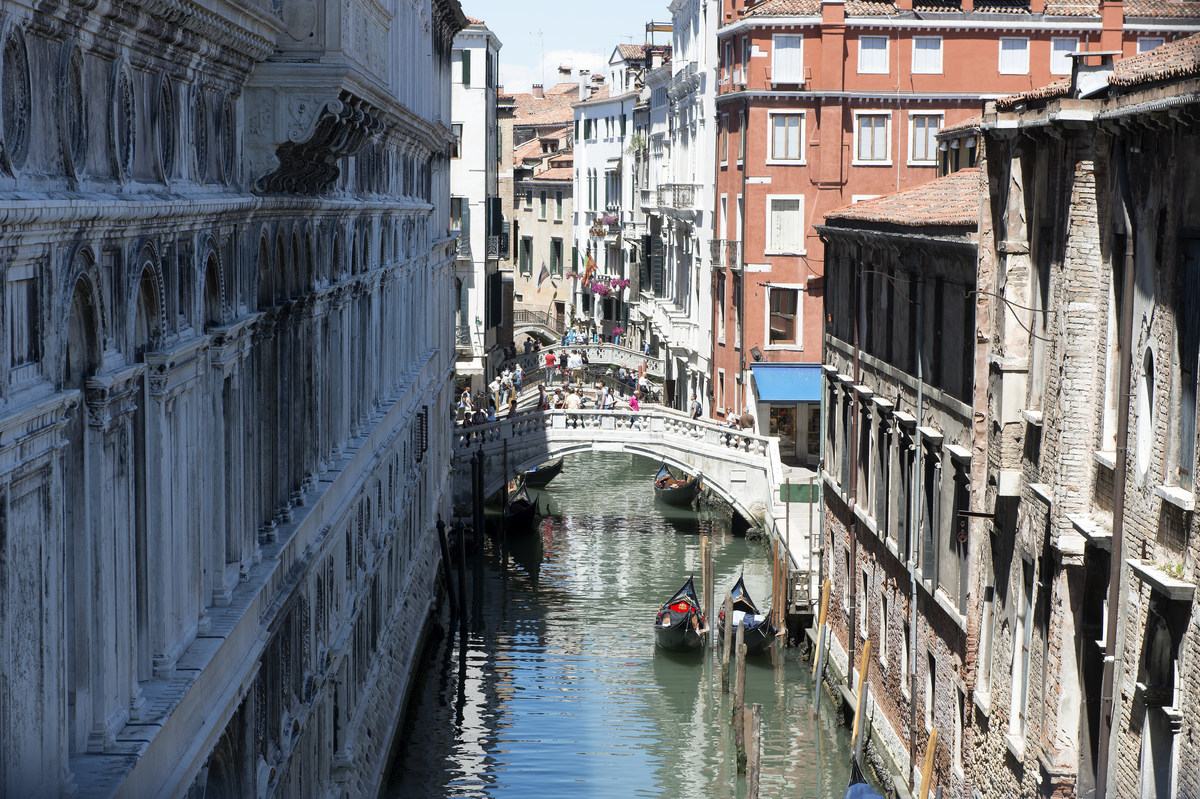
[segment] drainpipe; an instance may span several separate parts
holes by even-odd
[[[1097,756],[1096,799],[1105,799],[1107,788],[1115,688],[1116,637],[1120,603],[1123,554],[1123,529],[1129,424],[1130,383],[1132,367],[1133,294],[1135,277],[1133,228],[1130,210],[1132,204],[1124,147],[1117,149],[1117,173],[1125,238],[1123,292],[1120,322],[1119,341],[1125,342],[1119,366],[1119,392],[1113,494],[1113,530],[1105,639],[1106,643],[1101,697],[1100,738]]]
[[[909,701],[910,705],[909,766],[908,780],[914,792],[917,790],[913,767],[917,734],[916,703],[917,679],[917,584],[914,553],[916,538],[923,514],[923,492],[921,484],[923,469],[923,448],[921,438],[921,426],[923,407],[923,298],[924,278],[922,273],[918,273],[915,302],[916,310],[917,397],[914,442],[916,453],[913,472],[910,476],[910,489],[916,494],[910,519],[907,556],[911,590],[910,607]],[[928,794],[923,785],[921,791]]]
[[[739,372],[741,376],[743,389],[742,404],[748,406],[747,396],[751,381],[746,377],[745,344],[747,325],[745,315],[746,296],[748,285],[746,280],[745,251],[746,208],[748,204],[747,192],[747,172],[748,150],[747,156],[742,159],[741,172],[741,196],[742,200],[740,208],[734,208],[738,215],[734,223],[738,225],[739,253],[741,262],[739,273],[741,288],[739,295],[739,317],[740,321],[739,352]],[[744,118],[739,134],[739,149],[742,149],[742,139],[748,130],[750,109],[748,96],[743,99]]]

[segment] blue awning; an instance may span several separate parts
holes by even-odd
[[[821,364],[769,363],[755,363],[751,365],[758,398],[760,402],[819,402],[821,397]]]

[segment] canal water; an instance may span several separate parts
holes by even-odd
[[[444,614],[428,646],[382,796],[429,799],[479,797],[681,797],[720,799],[746,796],[745,778],[737,775],[731,717],[732,695],[722,692],[721,667],[712,652],[677,654],[656,649],[653,628],[656,609],[692,574],[700,591],[702,528],[712,536],[717,594],[725,593],[742,573],[752,596],[765,608],[771,595],[771,570],[763,543],[732,535],[726,521],[655,502],[651,484],[659,463],[626,454],[589,454],[570,457],[562,473],[539,496],[551,508],[535,534],[507,536],[504,547],[490,540],[468,567],[468,630],[465,647],[461,647],[457,623]],[[745,703],[762,703],[761,797],[842,798],[849,776],[849,738],[824,696],[822,713],[812,714],[811,666],[794,649],[779,649],[748,660]]]

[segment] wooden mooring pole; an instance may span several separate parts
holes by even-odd
[[[744,618],[736,629],[736,658],[734,678],[733,719],[737,760],[737,770],[740,775],[746,772],[746,738],[744,706],[744,700],[746,669],[746,647],[744,643]],[[733,614],[727,611],[727,617]]]
[[[749,752],[747,774],[747,799],[759,799],[761,768],[762,736],[762,704],[754,703],[749,714],[750,720]]]
[[[701,536],[702,593],[702,599],[703,603],[702,612],[711,629],[714,621],[713,612],[714,591],[713,582],[711,540],[710,536],[707,532]]]
[[[726,694],[729,690],[729,672],[730,650],[733,645],[732,614],[732,593],[730,590],[722,605],[725,610],[723,626],[724,632],[721,649],[722,681],[722,691]]]

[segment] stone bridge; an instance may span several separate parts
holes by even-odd
[[[620,452],[640,455],[701,476],[705,487],[730,504],[739,514],[774,538],[786,539],[790,556],[789,594],[792,608],[806,613],[816,593],[812,575],[814,566],[809,537],[784,532],[788,511],[779,494],[784,481],[777,439],[737,430],[695,419],[671,409],[658,407],[641,411],[557,410],[532,413],[483,425],[454,430],[454,504],[469,503],[471,458],[480,453],[484,460],[484,492],[488,497],[500,490],[505,478],[550,459],[582,452]]]
[[[647,375],[661,383],[665,374],[664,359],[646,355],[640,351],[608,343],[579,343],[565,346],[557,345],[543,347],[537,352],[523,353],[502,362],[497,369],[502,369],[520,363],[524,371],[529,372],[544,366],[547,352],[554,352],[557,360],[566,352],[578,350],[586,353],[591,364],[612,364],[636,372],[644,361],[647,368]]]

